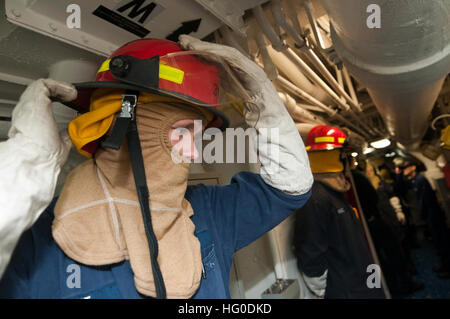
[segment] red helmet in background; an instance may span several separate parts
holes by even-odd
[[[345,133],[339,129],[335,127],[324,125],[318,125],[311,129],[308,135],[306,142],[306,151],[324,151],[331,150],[343,147],[344,142],[346,141],[347,137]]]
[[[101,64],[94,82],[74,83],[78,91],[78,96],[76,100],[65,104],[82,113],[89,111],[91,94],[96,88],[114,88],[146,92],[176,98],[188,103],[199,105],[207,109],[215,116],[209,126],[221,128],[226,128],[229,122],[227,117],[216,108],[219,103],[219,88],[220,84],[218,67],[185,51],[175,42],[167,40],[147,38],[129,42],[118,49],[106,60]]]

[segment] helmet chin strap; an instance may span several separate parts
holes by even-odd
[[[163,277],[157,260],[158,254],[158,242],[152,226],[151,213],[149,202],[149,193],[141,147],[136,121],[136,108],[139,92],[135,91],[127,90],[122,99],[122,107],[120,115],[117,119],[111,134],[102,144],[103,147],[118,150],[122,144],[126,136],[128,143],[128,147],[130,156],[130,160],[135,182],[147,239],[149,247],[152,269],[154,279],[157,299],[166,299],[166,290]]]

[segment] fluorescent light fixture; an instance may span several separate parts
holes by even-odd
[[[389,146],[391,143],[389,139],[382,139],[370,143],[371,146],[376,149],[381,149]]]
[[[358,155],[358,153],[356,152],[352,152],[351,155],[353,157],[357,157]]]
[[[363,153],[365,155],[366,155],[373,152],[374,150],[375,152],[375,149],[370,147],[369,147],[365,149]]]

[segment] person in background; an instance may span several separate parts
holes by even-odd
[[[392,185],[389,181],[388,173],[385,169],[383,172],[385,179],[380,176],[381,175],[373,164],[369,162],[366,166],[365,174],[378,194],[379,206],[381,217],[396,233],[402,236],[403,230],[402,226],[406,224],[406,217],[402,209],[400,200],[394,192]]]
[[[417,198],[413,190],[407,186],[402,174],[405,162],[403,157],[396,157],[393,161],[395,165],[395,172],[392,185],[395,193],[400,199],[406,218],[406,236],[405,241],[410,249],[416,248],[420,247],[418,239],[419,231],[421,225],[425,223],[420,219],[420,215]]]
[[[439,278],[450,278],[450,239],[444,213],[439,204],[433,189],[432,188],[426,177],[418,172],[418,168],[419,164],[413,160],[406,160],[403,169],[402,176],[398,176],[397,178],[403,181],[409,189],[413,190],[418,202],[418,206],[421,218],[426,222],[433,241],[437,249],[441,264],[434,267],[433,268]]]
[[[390,227],[388,222],[386,222],[387,216],[393,216],[394,212],[383,212],[382,206],[392,209],[388,200],[383,204],[376,190],[367,176],[359,170],[352,170],[352,174],[361,207],[364,213],[377,254],[390,291],[394,298],[410,294],[418,290],[423,289],[424,286],[422,282],[414,282],[408,267],[407,258],[400,243],[400,240],[394,230]],[[378,187],[381,181],[374,173],[372,165],[366,163],[365,170],[370,175],[372,180],[376,180],[375,185]]]
[[[382,264],[389,273],[389,277],[391,291],[395,295],[408,294],[424,287],[423,282],[412,282],[412,276],[416,271],[409,254],[409,250],[405,250],[403,243],[405,236],[405,229],[406,217],[402,210],[400,200],[393,191],[392,182],[389,184],[389,177],[385,178],[388,182],[381,178],[375,165],[368,160],[365,172],[367,177],[376,191],[377,197],[377,208],[379,212],[381,221],[384,225],[380,225],[376,228],[380,230],[384,228],[384,235],[377,233],[373,235],[381,237],[376,239],[382,247],[376,247],[380,250],[381,258],[385,259]],[[383,241],[386,237],[389,241]],[[383,176],[387,176],[386,171]]]
[[[381,288],[369,288],[367,284],[368,275],[367,267],[374,263],[368,247],[358,213],[354,209],[344,195],[350,188],[350,184],[344,175],[343,145],[347,137],[342,131],[334,127],[320,125],[312,128],[308,135],[306,143],[309,159],[315,182],[312,189],[312,195],[306,205],[296,212],[296,216],[293,245],[298,267],[308,288],[319,298],[333,298],[355,299],[384,298],[384,294]]]
[[[391,174],[387,167],[381,167],[379,170],[379,177],[381,178],[381,182],[379,188],[379,196],[382,196],[383,193],[386,194],[392,207],[395,212],[396,220],[391,221],[393,222],[394,230],[400,234],[401,238],[401,243],[404,250],[408,256],[412,247],[410,244],[408,235],[410,232],[410,217],[406,208],[402,200],[400,195],[395,192],[395,184]]]

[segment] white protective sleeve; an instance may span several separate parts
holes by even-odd
[[[294,122],[280,98],[275,88],[263,70],[255,63],[246,57],[235,48],[213,43],[205,42],[187,35],[180,35],[180,45],[185,49],[206,52],[226,62],[237,74],[244,87],[250,95],[252,107],[243,109],[246,123],[257,130],[257,140],[255,144],[258,148],[259,157],[261,164],[261,177],[269,185],[291,195],[300,195],[309,191],[313,183],[313,176],[311,172],[308,157],[303,142]]]
[[[62,101],[69,101],[75,99],[77,94],[76,90],[69,84],[48,79],[41,79],[30,84],[21,97],[12,114],[11,128],[8,134],[9,140],[0,143],[0,268],[0,279],[5,270],[15,247],[20,237],[25,230],[31,227],[53,198],[58,176],[62,166],[67,159],[71,144],[69,136],[65,133],[60,135],[52,112],[50,95]]]

